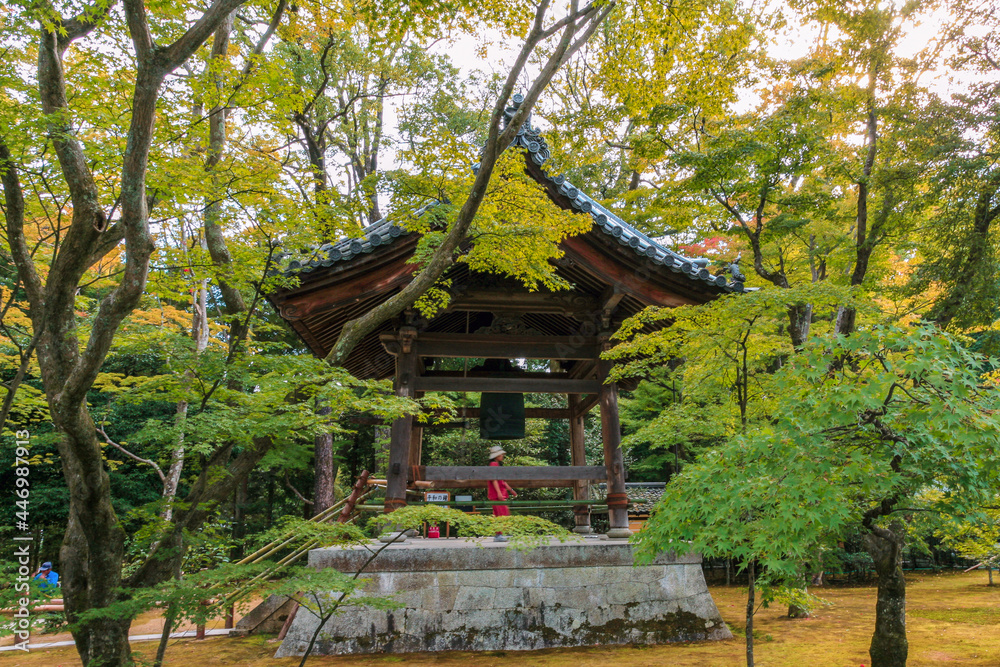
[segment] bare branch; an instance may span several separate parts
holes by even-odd
[[[342,365],[356,345],[383,322],[407,309],[440,278],[454,260],[454,253],[463,240],[484,198],[499,156],[510,144],[526,120],[534,105],[564,61],[584,44],[617,4],[611,1],[599,11],[587,14],[580,22],[567,22],[558,44],[538,74],[504,130],[499,131],[507,104],[530,56],[545,37],[544,21],[549,5],[549,0],[541,0],[537,8],[533,25],[494,105],[487,137],[469,197],[463,204],[454,223],[444,239],[423,268],[409,284],[387,301],[364,315],[347,323],[326,358],[327,363]],[[579,12],[577,0],[573,0],[570,9],[571,16]],[[581,29],[583,34],[575,38]]]
[[[96,430],[103,438],[106,443],[119,451],[128,457],[138,462],[143,463],[152,467],[160,478],[161,482],[165,482],[166,478],[161,468],[156,462],[149,459],[143,458],[129,451],[119,444],[110,439],[102,426],[96,426]]]

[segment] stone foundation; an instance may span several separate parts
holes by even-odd
[[[414,540],[388,547],[369,567],[363,576],[372,579],[364,591],[374,595],[390,595],[404,607],[393,611],[377,611],[355,606],[347,607],[321,631],[314,653],[333,654],[459,650],[527,650],[555,647],[618,644],[650,644],[677,641],[731,638],[707,589],[698,555],[677,558],[664,553],[650,566],[634,566],[632,549],[626,540],[588,539],[584,542],[554,543],[527,551],[514,550],[499,542],[443,540]],[[333,567],[344,572],[355,572],[370,554],[364,549],[327,548],[310,551],[309,565],[316,568]],[[302,655],[319,620],[305,608],[300,608],[275,657]]]

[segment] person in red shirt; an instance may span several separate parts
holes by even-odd
[[[490,480],[488,483],[488,499],[492,501],[507,500],[509,495],[511,497],[516,497],[517,495],[513,488],[504,480]],[[500,446],[491,446],[489,454],[490,466],[501,466],[506,453]],[[493,516],[510,516],[510,509],[504,505],[493,505]],[[498,532],[493,540],[501,542],[508,540],[502,533]]]

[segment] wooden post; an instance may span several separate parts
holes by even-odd
[[[571,456],[571,465],[576,466],[586,466],[584,431],[584,414],[577,414],[581,397],[577,394],[568,394],[568,405],[571,416],[569,422],[569,433]],[[591,534],[590,505],[576,505],[574,509],[575,526],[573,532],[580,534]],[[574,484],[573,491],[574,500],[588,500],[590,496],[590,484],[588,480],[579,480]]]
[[[414,423],[412,427],[409,447],[408,460],[408,464],[411,471],[415,467],[421,465],[422,453],[422,439],[424,429],[422,425]],[[420,398],[424,392],[416,392],[416,398]]]
[[[627,501],[623,457],[620,445],[621,438],[618,408],[618,390],[617,383],[608,380],[611,363],[604,360],[598,359],[599,378],[603,381],[599,394],[604,459],[607,470],[607,502],[609,509],[609,530],[607,534],[608,538],[628,538],[632,533],[628,526]]]
[[[413,436],[413,416],[407,416],[394,420],[390,432],[390,443],[384,511],[388,513],[406,505],[406,487],[410,449]],[[396,370],[394,383],[395,395],[402,397],[415,397],[414,385],[417,373],[417,357],[413,348],[413,339],[417,331],[412,327],[402,327],[396,343],[390,351],[394,353]],[[380,538],[398,542],[402,542],[390,531]]]

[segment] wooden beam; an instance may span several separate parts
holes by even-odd
[[[570,410],[561,408],[525,408],[525,418],[558,419],[568,419],[572,416]],[[461,418],[473,418],[478,419],[480,415],[480,408],[469,408],[457,408],[456,413]]]
[[[570,291],[554,293],[540,292],[513,293],[499,290],[471,290],[452,297],[447,310],[481,312],[511,312],[521,314],[539,313],[543,314],[552,313],[574,316],[579,314],[597,312],[599,304],[595,299],[586,295]]]
[[[567,408],[525,408],[525,418],[542,419],[570,419],[572,415]],[[346,415],[342,419],[354,424],[369,425],[386,425],[386,419],[366,414],[357,414],[353,415]],[[480,407],[460,407],[455,409],[455,414],[458,419],[478,419],[480,415]],[[461,426],[460,422],[435,423],[428,422],[415,424],[414,428],[428,428],[456,426]],[[447,413],[443,409],[429,412],[428,414],[439,417],[443,416]]]
[[[425,377],[421,376],[415,379],[415,388],[420,391],[443,391],[499,393],[597,393],[600,388],[600,382],[596,380],[569,379],[505,378],[488,377],[474,378]]]
[[[607,287],[601,297],[600,312],[606,317],[610,316],[620,302],[626,295],[617,285]]]
[[[431,489],[480,488],[487,488],[489,480],[441,480],[424,482],[418,487],[420,490]],[[511,487],[535,489],[540,488],[549,488],[572,487],[577,483],[572,480],[506,480]],[[602,501],[595,501],[596,505]],[[468,504],[475,505],[474,501]]]
[[[437,466],[420,466],[419,471],[422,480],[431,481],[474,480],[502,480],[511,481],[564,480],[568,481],[585,480],[594,480],[601,481],[607,479],[607,472],[604,466]]]
[[[277,301],[280,315],[287,320],[295,320],[321,312],[351,304],[370,297],[375,293],[384,292],[403,286],[412,280],[412,275],[419,267],[415,264],[410,264],[399,260],[396,264],[387,266],[361,277],[304,294],[294,294],[282,297]]]
[[[539,379],[551,380],[560,379],[570,379],[570,374],[561,372],[493,371],[441,371],[427,370],[422,373],[420,377],[447,378],[506,378]]]
[[[593,360],[600,355],[600,347],[595,336],[531,336],[464,334],[422,333],[416,339],[417,353],[424,357],[467,358],[520,358],[566,360]],[[392,335],[384,334],[381,339],[385,342],[395,340]]]
[[[596,406],[600,399],[599,393],[594,393],[587,396],[581,397],[579,401],[573,410],[575,410],[574,414],[581,416],[585,416]]]
[[[580,266],[609,285],[616,285],[621,294],[632,295],[645,305],[676,306],[702,303],[711,299],[707,294],[704,300],[696,300],[657,286],[651,279],[651,273],[647,270],[636,270],[625,265],[612,256],[593,247],[587,240],[585,235],[565,238],[559,246],[565,251],[565,257],[573,260]],[[713,289],[705,283],[706,291]],[[635,261],[642,262],[637,255]]]

